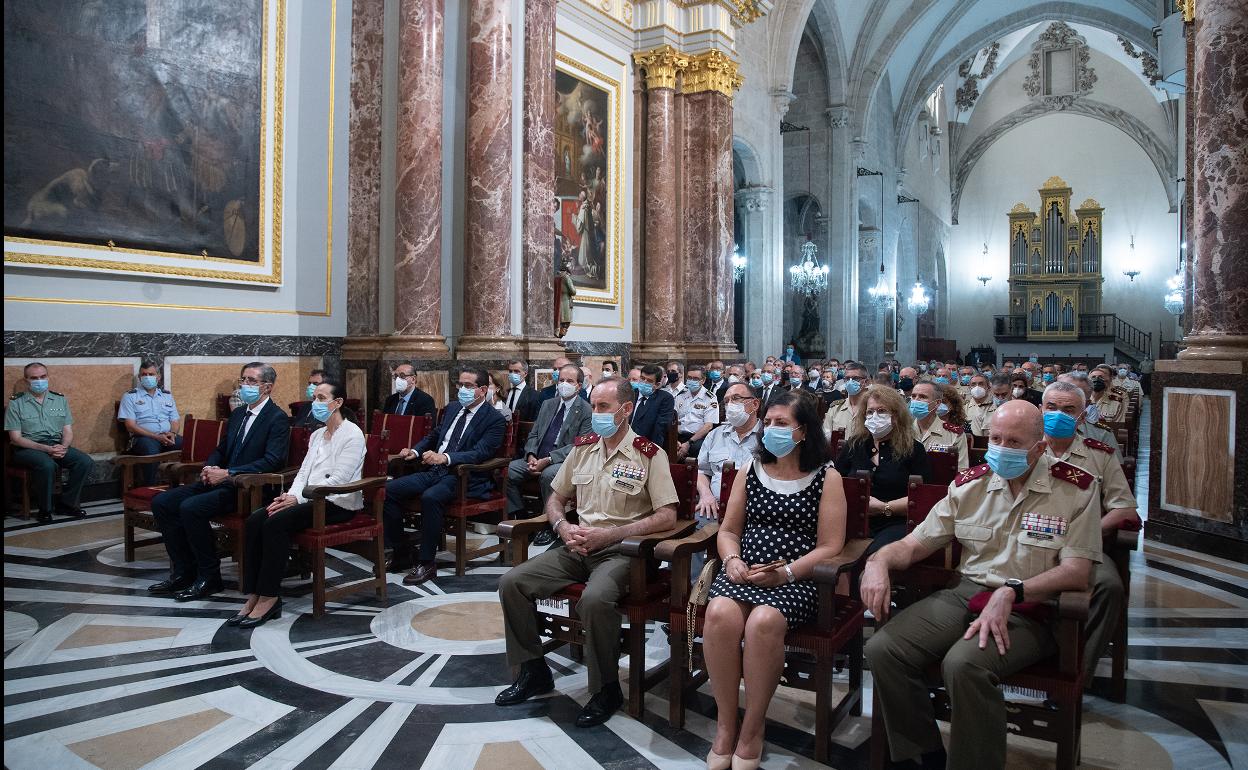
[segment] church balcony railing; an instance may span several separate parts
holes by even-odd
[[[1115,347],[1137,358],[1152,356],[1152,334],[1143,331],[1114,314],[1106,313],[1080,313],[1079,317],[1077,342],[1112,342]],[[1028,327],[1029,317],[1025,315],[995,315],[994,320],[994,337],[997,342],[1019,342],[1029,340]]]

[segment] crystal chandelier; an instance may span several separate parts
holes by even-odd
[[[818,260],[817,253],[817,247],[808,234],[807,241],[802,245],[801,264],[790,266],[791,282],[793,287],[796,292],[812,298],[822,293],[827,287],[829,268],[825,265],[821,265]]]
[[[873,304],[882,309],[886,308],[893,300],[893,295],[892,288],[889,284],[885,276],[885,268],[882,258],[881,260],[879,274],[875,285],[867,290]]]
[[[1183,284],[1182,276],[1176,270],[1176,274],[1167,280],[1167,291],[1164,296],[1163,303],[1166,310],[1176,316],[1181,315],[1184,309]]]
[[[746,257],[740,254],[739,249],[739,245],[734,244],[731,261],[733,272],[733,278],[735,282],[742,282],[748,262]]]
[[[910,296],[907,300],[907,308],[916,315],[921,315],[928,311],[930,303],[930,299],[924,287],[921,282],[921,275],[919,275],[912,289]]]

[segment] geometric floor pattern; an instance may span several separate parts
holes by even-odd
[[[585,668],[555,651],[556,693],[506,710],[493,706],[494,695],[509,683],[496,590],[501,567],[485,559],[461,579],[445,568],[437,580],[409,589],[393,575],[384,607],[369,592],[332,607],[320,620],[310,616],[310,584],[287,578],[283,618],[250,632],[222,625],[241,605],[242,596],[229,590],[208,601],[180,604],[146,595],[145,586],[165,576],[162,546],[141,546],[133,563],[121,560],[121,518],[116,504],[102,504],[85,520],[40,527],[9,519],[4,536],[4,765],[9,768],[189,768],[193,767],[502,769],[521,768],[702,768],[714,728],[712,701],[705,690],[693,699],[685,730],[670,729],[662,684],[648,696],[642,721],[619,714],[603,726],[581,731],[571,724],[587,697]],[[1082,768],[1248,768],[1248,567],[1146,541],[1133,555],[1127,702],[1119,705],[1091,694],[1085,701]],[[781,688],[769,712],[764,768],[822,767],[812,760],[813,708],[805,694]],[[832,767],[866,768],[869,719],[849,718],[837,731]],[[1052,747],[1010,739],[1010,768],[1052,767]],[[331,552],[330,569],[346,578],[363,574],[371,565],[348,552]],[[666,635],[652,627],[648,652],[653,665],[667,656]],[[227,585],[232,585],[231,564],[224,562]]]

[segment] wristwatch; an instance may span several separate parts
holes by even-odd
[[[785,564],[783,568],[786,574],[786,582],[791,584],[795,582],[796,578],[789,565]]]
[[[1020,603],[1024,601],[1024,585],[1022,580],[1015,578],[1010,578],[1005,580],[1004,585],[1012,589],[1015,594],[1015,603]]]

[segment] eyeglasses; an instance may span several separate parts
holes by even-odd
[[[240,378],[236,381],[238,385],[260,385],[265,383],[261,380],[256,378],[249,378]]]
[[[758,400],[751,396],[734,396],[728,398],[727,401],[728,403],[735,404],[744,403],[749,401]]]

